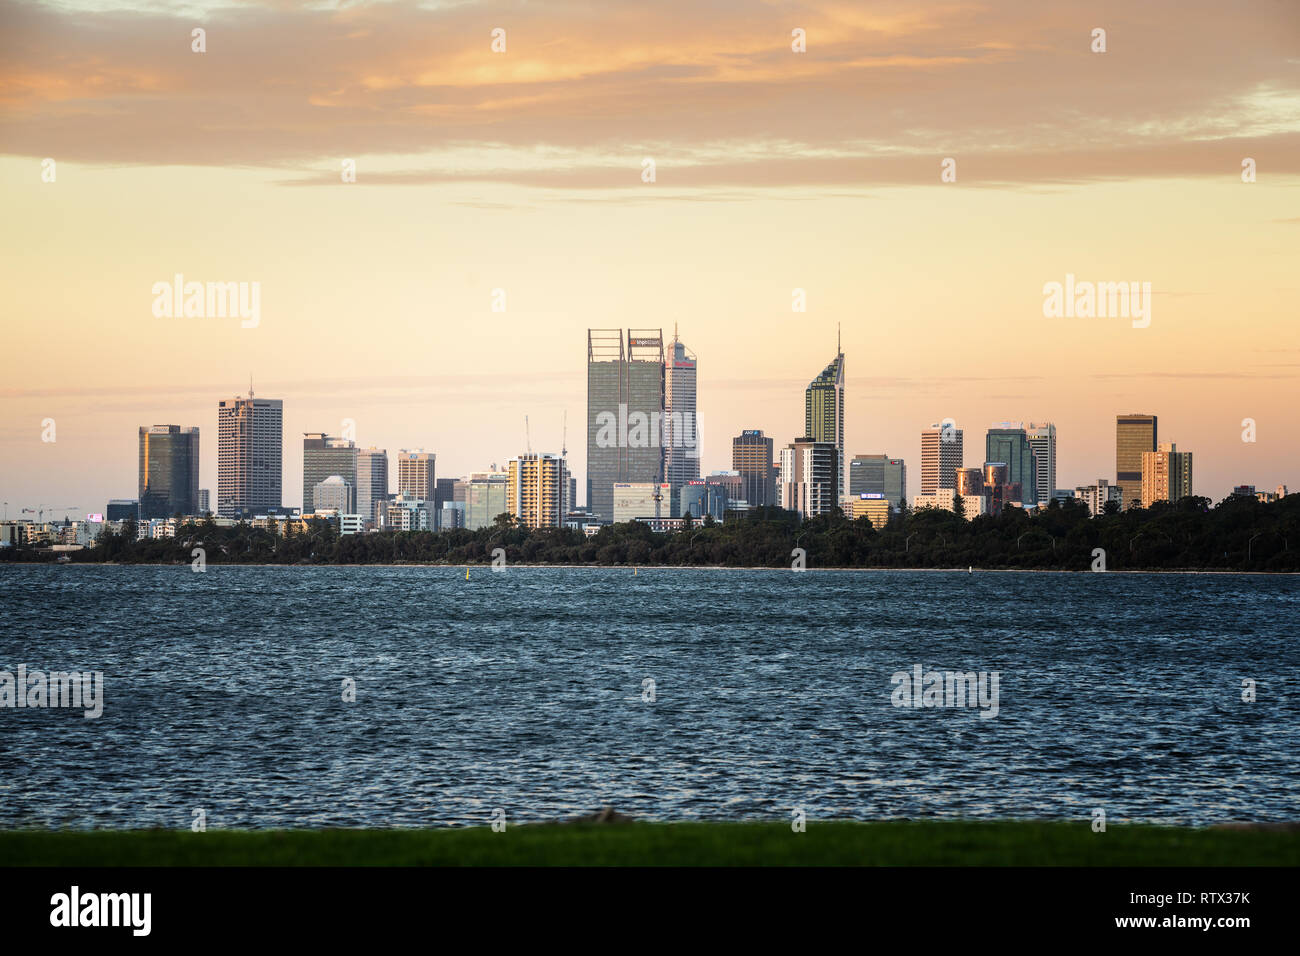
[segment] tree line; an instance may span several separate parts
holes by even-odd
[[[904,509],[878,530],[864,517],[852,521],[839,511],[807,520],[778,508],[761,508],[720,523],[706,516],[703,527],[661,534],[638,522],[606,526],[590,537],[577,530],[556,528],[532,530],[516,526],[510,515],[500,515],[492,527],[476,530],[378,532],[341,536],[331,522],[313,519],[306,532],[280,535],[242,523],[226,528],[204,519],[180,525],[175,538],[137,540],[130,522],[120,534],[105,532],[92,547],[65,553],[71,563],[190,564],[198,547],[209,564],[306,564],[310,565],[431,564],[465,565],[490,563],[500,548],[508,564],[789,567],[800,560],[808,568],[946,568],[1092,570],[1214,570],[1300,572],[1300,493],[1267,504],[1252,497],[1230,497],[1215,505],[1202,496],[1091,517],[1084,503],[1068,499],[1031,514],[1014,507],[968,520],[955,513],[934,509]],[[48,548],[0,548],[0,561],[49,561],[58,559]]]

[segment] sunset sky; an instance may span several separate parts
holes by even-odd
[[[559,450],[566,409],[571,468],[585,477],[586,328],[674,327],[697,356],[704,471],[730,467],[730,437],[760,427],[780,445],[803,434],[803,387],[831,361],[840,324],[847,367],[847,454],[886,453],[907,459],[910,496],[920,493],[920,429],[947,416],[966,430],[966,464],[981,463],[985,428],[1004,419],[1057,423],[1060,488],[1114,478],[1115,414],[1157,413],[1161,438],[1195,454],[1195,491],[1219,500],[1237,483],[1300,488],[1295,415],[1300,393],[1300,4],[1292,2],[888,3],[270,3],[0,2],[0,263],[5,378],[0,383],[0,492],[11,516],[40,504],[97,513],[110,497],[136,497],[137,427],[169,423],[202,428],[201,486],[216,492],[216,402],[248,391],[285,401],[284,504],[301,504],[301,435],[355,419],[360,445],[435,450],[439,477],[456,477],[523,452],[528,414],[533,450]],[[261,324],[242,329],[238,318],[155,318],[152,287],[180,272],[187,280],[260,282]],[[1044,318],[1043,285],[1077,279],[1152,283],[1155,304],[1148,329],[1121,318]],[[791,312],[793,288],[807,290],[807,313]],[[956,159],[956,182],[940,182],[941,162]],[[193,28],[205,29],[206,53],[191,52]],[[1106,53],[1092,53],[1094,28],[1106,30]],[[1242,442],[1244,418],[1256,420],[1257,442]],[[792,30],[806,31],[806,53],[792,52]],[[491,51],[493,29],[505,29],[506,52]],[[356,160],[356,183],[342,182],[343,160]],[[493,289],[506,291],[506,312],[491,311]],[[654,159],[656,182],[642,182],[642,159]],[[1257,182],[1242,182],[1243,159],[1254,159]],[[45,418],[55,419],[57,441],[41,441]]]

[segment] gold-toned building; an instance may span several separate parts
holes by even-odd
[[[1116,484],[1121,490],[1122,501],[1127,508],[1132,502],[1145,501],[1143,493],[1143,456],[1157,450],[1157,416],[1144,414],[1117,415],[1116,438]]]
[[[1144,453],[1142,459],[1141,501],[1144,508],[1148,508],[1156,501],[1176,501],[1192,495],[1192,452],[1178,452],[1174,443],[1162,443],[1158,450]]]
[[[558,527],[563,524],[565,489],[568,479],[565,459],[549,453],[527,453],[509,461],[507,487],[507,502],[509,512],[520,526],[529,528]]]
[[[871,496],[864,494],[844,499],[843,510],[846,516],[852,520],[865,516],[869,519],[873,528],[877,530],[884,530],[892,511],[892,505],[890,499],[878,493],[872,493]]]

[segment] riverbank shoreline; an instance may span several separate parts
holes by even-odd
[[[787,822],[585,822],[509,825],[499,832],[488,826],[428,829],[206,830],[0,831],[0,863],[10,866],[457,866],[751,866],[755,865],[920,866],[1300,866],[1300,827],[1293,825],[1231,825],[1215,827],[1166,827],[1143,824],[1115,824],[1095,833],[1090,821],[819,821],[809,818],[802,830]]]

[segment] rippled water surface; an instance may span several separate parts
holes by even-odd
[[[1100,806],[1110,819],[1190,823],[1296,819],[1300,802],[1300,578],[1269,576],[882,572],[511,568],[503,573],[459,568],[181,568],[0,566],[0,669],[98,670],[105,676],[104,716],[86,720],[79,710],[0,708],[0,827],[189,827],[193,809],[204,808],[211,827],[428,826],[482,824],[498,806],[516,823],[585,813],[606,804],[643,818],[781,818],[800,806],[810,818],[963,817],[1085,818]],[[977,709],[909,709],[891,705],[891,675],[919,664],[929,669],[999,672],[999,714],[982,720]],[[1258,681],[1256,703],[1242,702],[1242,678]],[[356,680],[356,703],[341,700],[344,677]],[[655,701],[642,700],[645,680],[654,680]]]

